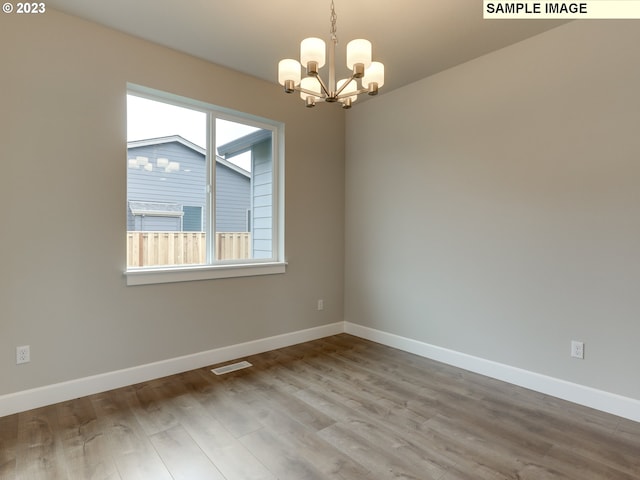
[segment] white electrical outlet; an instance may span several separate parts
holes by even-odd
[[[575,341],[574,339],[571,343],[571,357],[580,359],[584,359],[584,343],[580,341]]]
[[[16,347],[16,364],[21,364],[30,362],[30,347],[31,346],[28,345],[24,346],[20,346]]]
[[[324,303],[323,299],[319,299],[317,302],[317,309],[318,311],[322,311],[324,308]]]

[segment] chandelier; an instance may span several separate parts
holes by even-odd
[[[384,85],[384,65],[379,62],[372,62],[371,42],[364,39],[357,39],[350,41],[347,45],[347,66],[352,72],[351,76],[340,80],[336,84],[335,55],[335,49],[338,42],[336,31],[336,15],[334,1],[331,0],[331,40],[329,46],[329,75],[328,82],[323,81],[318,70],[325,65],[326,49],[325,42],[319,38],[312,37],[302,40],[300,47],[300,62],[294,59],[282,59],[278,65],[278,79],[286,93],[299,92],[307,107],[314,107],[318,101],[333,103],[338,102],[346,109],[350,108],[359,95],[366,92],[370,95],[378,95],[378,89]],[[305,68],[306,76],[301,79],[301,67]],[[360,88],[357,81],[360,80]]]

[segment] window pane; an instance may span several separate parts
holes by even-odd
[[[206,149],[207,124],[205,113],[135,96],[128,94],[127,101],[128,155],[127,172],[127,267],[139,267],[167,265],[206,264],[207,260],[206,220],[202,212],[206,211],[207,199],[206,186],[207,182]]]
[[[273,176],[272,131],[233,121],[216,119],[215,213],[216,217],[215,258],[220,261],[254,259],[269,259],[274,257],[272,240],[273,224]]]
[[[136,280],[131,284],[222,278],[252,274],[283,273],[282,219],[278,214],[283,185],[275,180],[283,175],[277,171],[282,152],[274,153],[281,145],[281,124],[265,119],[227,110],[195,100],[138,86],[131,86],[127,98],[128,131],[127,186],[127,274]],[[199,268],[157,268],[162,267],[186,267],[192,265]],[[232,268],[237,264],[242,264],[242,268]]]
[[[203,231],[202,206],[183,206],[183,210],[184,214],[183,219],[183,231]]]

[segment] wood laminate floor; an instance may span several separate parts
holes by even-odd
[[[575,480],[640,479],[640,424],[582,407],[344,334],[245,358],[255,366],[219,377],[206,368],[0,418],[0,479],[79,479],[298,480],[341,479],[345,480],[570,479]]]

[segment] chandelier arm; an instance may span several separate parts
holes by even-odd
[[[363,88],[356,91],[337,96],[338,99],[346,98],[351,96],[358,95],[369,92],[369,89],[365,88]]]
[[[353,95],[353,92],[346,94],[342,97],[340,96],[342,92],[351,82],[355,80],[356,77],[353,75],[349,78],[350,79],[342,84],[342,85],[335,94],[335,97],[338,99],[351,96]]]
[[[319,99],[321,99],[325,98],[325,97],[324,93],[320,93],[316,91],[314,91],[300,87],[301,86],[295,86],[295,91],[301,92]]]
[[[341,100],[341,99],[356,95],[356,96],[361,94],[366,93],[369,95],[373,96],[378,94],[378,88],[376,83],[375,87],[363,88],[357,90],[353,92],[351,92],[341,95],[337,95],[336,98],[337,100]]]
[[[328,89],[326,85],[323,81],[321,77],[318,75],[315,77],[319,83],[324,96],[319,97],[322,98],[326,98],[331,96]],[[316,96],[318,96],[317,92],[313,93],[314,92],[309,92],[311,93]],[[304,92],[307,93],[309,93],[308,92]]]

